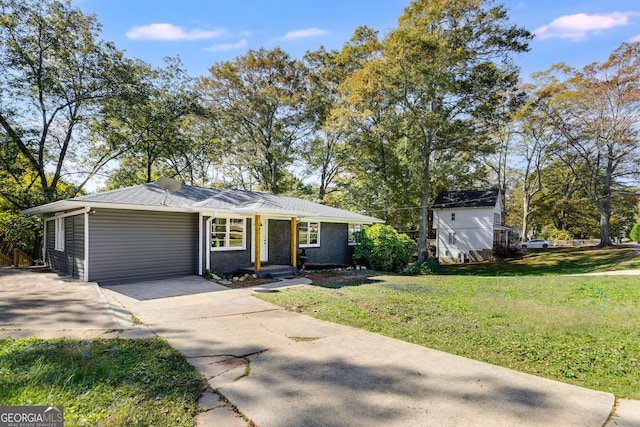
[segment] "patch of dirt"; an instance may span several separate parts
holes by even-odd
[[[277,282],[279,280],[269,279],[258,279],[249,278],[242,281],[233,281],[229,284],[225,284],[224,286],[233,289],[237,289],[258,286],[271,283]]]
[[[311,271],[305,272],[304,276],[309,279],[315,284],[320,285],[358,285],[372,282],[369,278],[377,274],[364,270],[348,270],[338,271],[332,270],[330,271]]]

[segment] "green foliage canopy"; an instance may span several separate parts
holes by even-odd
[[[630,239],[633,241],[640,243],[640,223],[635,223],[632,228],[629,234]]]
[[[0,124],[0,140],[2,144],[0,168],[13,185],[29,190],[37,180],[42,193],[43,202],[51,202],[61,197],[57,192],[58,184],[71,170],[67,167],[71,164],[81,163],[86,152],[88,138],[79,138],[87,128],[88,119],[99,112],[100,103],[109,98],[120,96],[130,80],[130,64],[114,46],[99,39],[100,27],[94,15],[86,15],[71,5],[71,1],[39,0],[0,0]],[[83,180],[76,188],[80,188],[110,159],[100,157],[89,165]],[[25,181],[24,174],[30,176]]]

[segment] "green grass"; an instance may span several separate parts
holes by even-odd
[[[0,402],[4,405],[18,406],[27,405],[64,405],[66,426],[155,426],[160,425],[183,426],[195,426],[195,416],[199,411],[197,401],[205,384],[198,373],[181,354],[160,339],[142,340],[103,339],[93,340],[76,340],[66,339],[48,340],[34,339],[16,340],[0,340]]]
[[[555,248],[531,250],[514,258],[493,262],[486,262],[463,264],[453,264],[445,266],[445,274],[454,275],[504,276],[578,274],[597,272],[604,272],[616,270],[640,269],[640,256],[631,249],[623,246],[608,248],[586,247],[578,248]]]
[[[522,277],[486,278],[467,276],[380,276],[371,278],[375,283],[334,288],[322,287],[299,287],[259,296],[291,310],[330,321],[349,325],[428,347],[552,379],[613,393],[618,397],[640,398],[640,277],[603,276],[579,277]]]

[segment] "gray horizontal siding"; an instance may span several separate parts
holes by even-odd
[[[197,214],[166,212],[140,211],[98,209],[95,213],[89,216],[89,242],[90,251],[89,280],[105,284],[124,283],[197,273],[198,219]]]
[[[55,271],[74,278],[84,280],[84,215],[73,215],[65,218],[65,246],[64,251],[59,251],[55,250],[55,220],[49,221],[47,224],[46,249],[47,257],[46,263]]]

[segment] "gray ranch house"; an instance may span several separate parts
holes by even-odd
[[[379,219],[292,197],[240,190],[203,188],[183,185],[174,193],[163,189],[155,183],[136,186],[63,200],[24,210],[24,214],[44,216],[44,231],[43,260],[55,271],[85,281],[114,284],[196,274],[201,275],[207,270],[225,273],[250,270],[264,276],[270,267],[283,266],[294,272],[303,249],[308,263],[352,265],[353,233],[363,225],[384,222]]]
[[[502,214],[503,210],[500,190],[496,188],[442,191],[437,196],[432,206],[433,216],[433,227],[436,231],[436,255],[440,262],[453,262],[480,261],[490,258],[494,247],[508,244],[510,228],[503,225]]]

